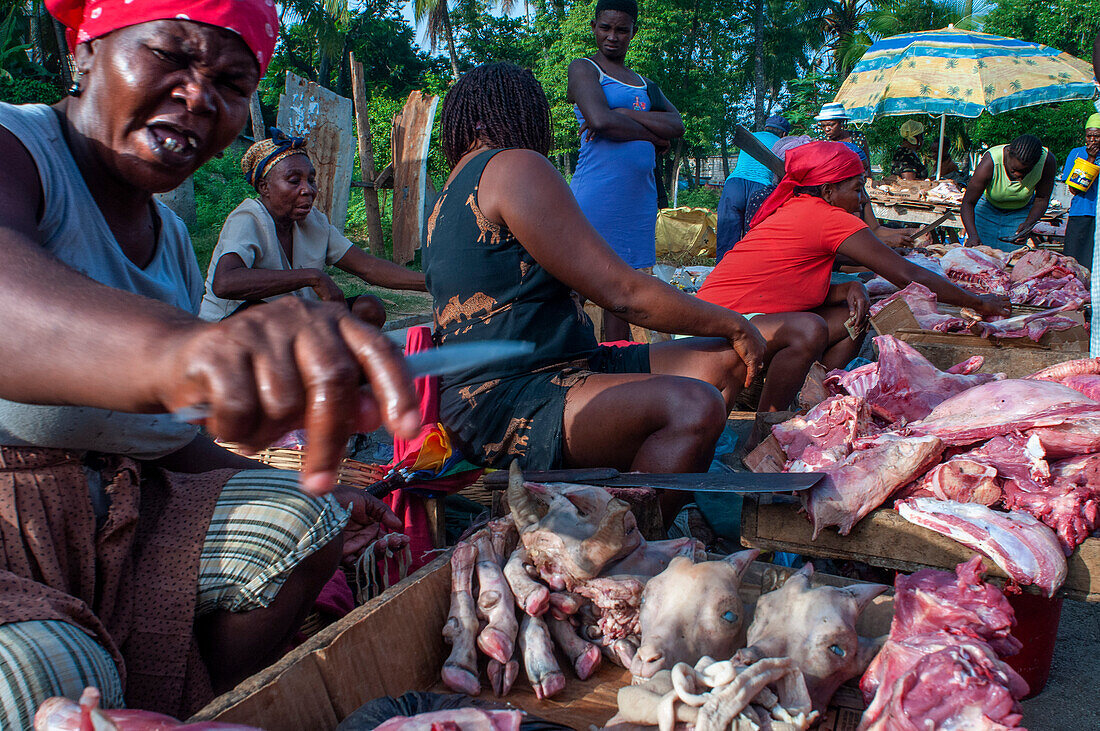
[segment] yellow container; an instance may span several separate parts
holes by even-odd
[[[1083,158],[1077,158],[1074,163],[1067,180],[1067,185],[1080,191],[1085,192],[1091,187],[1100,171],[1100,167]]]

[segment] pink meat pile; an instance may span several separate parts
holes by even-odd
[[[836,393],[805,414],[776,426],[772,433],[788,457],[784,471],[823,472],[824,480],[801,497],[816,534],[833,525],[844,535],[862,518],[891,498],[906,498],[897,506],[904,517],[985,553],[1018,583],[1035,585],[1052,595],[1067,575],[1065,558],[1100,525],[1100,404],[1088,395],[1100,392],[1100,359],[1075,361],[1015,381],[973,372],[981,363],[974,358],[946,372],[939,371],[910,346],[890,336],[876,338],[880,361],[850,373],[833,372],[825,382]]]
[[[1008,294],[1013,304],[1025,304],[1047,307],[1058,307],[1075,301],[1086,302],[1090,300],[1089,283],[1089,272],[1071,257],[1045,250],[1036,250],[1024,254],[1016,263],[1010,273],[1011,283]]]
[[[872,306],[869,312],[872,316],[876,315],[892,302],[898,299],[904,300],[922,329],[946,333],[971,332],[985,337],[994,336],[1001,338],[1027,337],[1037,342],[1049,331],[1067,330],[1078,325],[1079,321],[1060,313],[1077,309],[1087,298],[1072,298],[1046,310],[1005,318],[994,317],[987,321],[973,322],[960,317],[939,312],[936,295],[923,285],[915,282]]]
[[[1027,683],[1000,658],[1016,654],[1022,645],[1009,633],[1015,624],[1014,612],[999,590],[981,580],[981,559],[977,556],[956,568],[955,574],[930,569],[897,578],[893,620],[887,641],[862,678],[860,686],[869,705],[863,715],[859,731],[922,731],[926,729],[987,729],[1018,728],[1022,717],[1019,701],[1028,691]]]

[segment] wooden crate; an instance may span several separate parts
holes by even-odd
[[[893,509],[883,508],[874,511],[854,526],[849,536],[842,536],[833,528],[824,529],[816,540],[812,540],[812,527],[807,517],[798,513],[798,504],[792,499],[768,503],[746,496],[742,511],[742,544],[751,547],[831,559],[854,560],[885,568],[908,572],[930,567],[951,570],[959,563],[970,559],[976,552],[943,535],[908,522]],[[1100,601],[1100,538],[1088,538],[1068,560],[1068,576],[1059,594],[1069,598],[1093,602]],[[1006,579],[1007,575],[987,557],[984,561],[990,577]]]
[[[1020,378],[1051,365],[1088,356],[1089,334],[1085,326],[1083,317],[1078,311],[1064,314],[1080,320],[1081,324],[1067,330],[1046,333],[1038,343],[1026,338],[984,338],[973,334],[943,333],[922,329],[906,303],[900,298],[889,304],[870,320],[880,335],[890,334],[911,345],[939,369],[945,370],[975,355],[980,355],[986,360],[980,371],[988,373],[1005,373],[1008,378]]]
[[[271,666],[210,703],[189,721],[216,721],[253,725],[272,731],[308,729],[329,730],[367,701],[384,695],[397,696],[412,690],[448,691],[439,683],[439,671],[450,649],[442,641],[441,630],[449,611],[450,569],[448,553],[327,628]],[[566,690],[551,700],[537,701],[522,673],[505,701],[542,718],[584,730],[591,724],[601,727],[617,710],[617,690],[630,682],[629,672],[605,661],[595,676],[580,682],[563,662],[567,678]],[[852,681],[835,696],[825,721],[816,728],[826,731],[855,728],[863,703]],[[754,603],[761,592],[780,586],[793,570],[756,562],[747,573],[740,592],[745,603]],[[859,619],[858,629],[863,636],[872,637],[887,633],[893,612],[893,600],[890,592],[877,598]],[[843,586],[859,582],[815,573],[813,584]],[[493,698],[486,685],[481,697]]]

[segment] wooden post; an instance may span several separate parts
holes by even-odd
[[[361,63],[350,53],[350,64],[353,100],[358,140],[358,145],[361,167],[361,180],[366,183],[373,183],[376,177],[368,106],[363,68]],[[366,212],[368,240],[371,253],[377,256],[384,256],[384,236],[381,222],[379,201],[377,191],[373,186],[362,188]]]
[[[259,141],[267,138],[266,130],[264,126],[258,88],[253,94],[250,100],[250,109],[251,123],[254,141]]]

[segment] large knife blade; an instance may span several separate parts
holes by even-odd
[[[732,493],[760,493],[800,491],[812,488],[825,476],[820,473],[761,473],[739,472],[677,473],[635,473],[623,474],[611,468],[571,469],[547,471],[524,471],[524,479],[533,482],[565,482],[613,487],[647,487],[685,491]],[[484,481],[486,486],[492,488],[502,488],[507,485],[508,474],[506,470],[486,474]]]
[[[778,178],[783,178],[785,174],[785,163],[748,130],[740,124],[735,124],[734,129],[734,144],[744,152],[748,154],[769,169]]]

